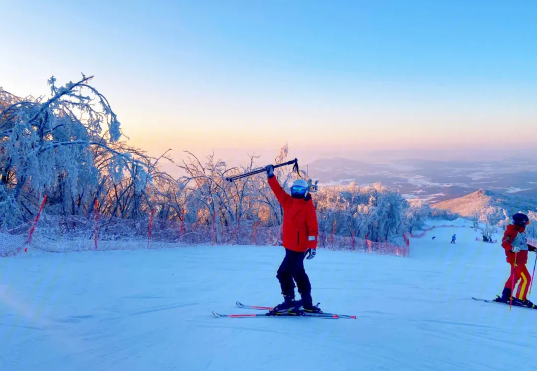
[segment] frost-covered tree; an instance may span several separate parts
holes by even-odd
[[[421,200],[415,199],[409,201],[409,207],[406,211],[406,216],[408,220],[408,232],[412,233],[413,228],[418,228],[422,226],[425,222],[427,218],[431,215],[431,208]]]
[[[497,232],[497,227],[503,227],[509,223],[509,218],[506,210],[500,207],[492,206],[486,206],[479,210],[476,210],[472,216],[474,220],[474,227],[477,228],[478,223],[482,223],[486,225],[482,230],[482,235],[484,241],[488,242],[492,240],[492,234]]]
[[[120,123],[106,98],[95,88],[88,84],[91,77],[84,77],[76,83],[70,82],[61,87],[56,86],[56,80],[53,76],[48,82],[50,89],[50,97],[32,97],[20,98],[0,88],[0,223],[4,226],[15,225],[32,217],[43,194],[50,195],[50,204],[60,208],[65,212],[71,210],[98,187],[101,176],[94,161],[97,153],[105,153],[107,158],[106,165],[103,169],[114,181],[123,179],[125,166],[138,162],[128,154],[114,149],[121,136]],[[139,164],[139,171],[134,177],[137,182],[147,179],[143,164]]]
[[[537,212],[533,211],[529,211],[527,215],[528,215],[530,222],[530,223],[526,228],[526,232],[528,236],[532,238],[537,239]]]
[[[348,186],[338,186],[322,187],[314,197],[319,217],[320,230],[326,233],[331,233],[335,222],[336,226],[336,233],[343,235],[352,236],[374,240],[386,241],[395,236],[400,235],[408,230],[410,223],[418,222],[412,218],[408,218],[413,214],[408,211],[409,205],[407,201],[403,199],[399,193],[390,190],[378,183],[367,187],[360,187],[353,183]]]
[[[497,226],[503,229],[505,229],[506,226],[510,224],[511,220],[511,218],[508,213],[507,210],[503,209],[502,210],[503,217],[497,224]]]
[[[500,221],[504,219],[505,215],[504,213],[504,209],[497,207],[489,206],[481,210],[480,214],[479,221],[488,224],[486,225],[496,226]]]

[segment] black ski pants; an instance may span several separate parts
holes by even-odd
[[[294,296],[295,281],[302,298],[305,302],[311,302],[311,285],[308,276],[305,271],[304,264],[305,252],[296,252],[285,248],[286,254],[277,272],[277,277],[281,286],[282,294],[286,296]]]

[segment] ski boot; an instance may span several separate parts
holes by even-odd
[[[311,294],[306,294],[300,295],[302,296],[303,306],[302,310],[306,313],[323,313],[321,309],[318,306],[320,303],[314,306],[312,300]]]
[[[494,299],[494,301],[499,302],[506,303],[510,303],[511,299],[512,290],[509,288],[504,287],[502,294],[502,296],[496,296],[498,297]]]
[[[513,306],[525,306],[524,303],[524,301],[519,299],[513,296],[510,302],[508,299],[507,304],[511,304]]]
[[[521,307],[522,306],[530,308],[536,308],[536,305],[531,302],[530,300],[526,299],[524,300],[520,300]]]
[[[302,305],[302,300],[296,301],[294,297],[294,295],[284,295],[284,302],[275,306],[270,312],[275,315],[281,314],[285,314],[292,310],[298,310]]]
[[[314,306],[312,305],[304,305],[303,310],[304,314],[305,313],[322,314],[323,313],[321,309],[317,306],[321,303],[318,303],[318,304]]]

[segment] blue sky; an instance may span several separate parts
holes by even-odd
[[[19,95],[47,93],[46,81],[52,74],[61,82],[78,79],[81,72],[95,76],[93,83],[110,101],[123,124],[124,131],[136,145],[154,151],[169,148],[179,151],[187,149],[205,152],[218,148],[271,150],[289,141],[290,148],[299,150],[342,151],[378,149],[484,148],[529,145],[537,141],[537,21],[537,2],[533,1],[265,1],[90,1],[13,1],[3,5],[3,21],[0,27],[6,36],[0,63],[0,86]],[[505,136],[514,128],[517,134]]]

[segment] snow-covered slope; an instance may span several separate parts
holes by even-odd
[[[471,296],[491,298],[501,290],[509,272],[500,245],[475,242],[476,232],[460,223],[461,227],[434,229],[420,239],[411,239],[411,258],[406,258],[320,250],[316,258],[305,263],[313,286],[313,296],[325,311],[358,315],[357,320],[297,318],[213,318],[211,310],[226,313],[249,313],[234,306],[236,299],[248,304],[273,305],[282,300],[275,272],[283,255],[282,248],[245,246],[194,247],[152,250],[68,253],[43,253],[35,251],[0,260],[0,370],[108,371],[167,370],[187,371],[316,370],[508,370],[516,362],[517,370],[530,370],[537,338],[536,327],[537,311],[472,301]],[[449,244],[452,233],[457,233],[457,245]]]

